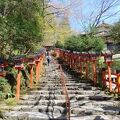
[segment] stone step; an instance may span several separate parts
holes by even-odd
[[[70,83],[72,84],[77,83],[81,83],[76,81],[77,80],[72,81],[68,79],[65,79],[65,83]],[[49,80],[51,81],[46,81],[46,83],[53,83],[51,82],[56,83],[60,83],[62,81],[60,80],[56,81],[58,80]],[[40,82],[40,84],[41,84],[41,83]]]
[[[44,90],[40,90],[42,91],[31,91],[30,94],[34,95],[36,95],[40,94],[38,95],[43,94],[47,95],[52,94],[56,94],[54,95],[59,94],[61,95],[62,94],[62,90],[52,91]]]
[[[117,110],[119,109],[120,111],[119,102],[120,101],[110,101],[112,100],[106,101],[107,100],[103,101],[92,101],[94,102],[91,101],[93,106],[96,106],[108,109]],[[118,106],[115,106],[116,105]]]
[[[55,96],[57,95],[53,95],[47,96],[48,95],[44,95],[42,96],[38,96],[37,99],[48,100],[60,100],[65,99],[65,96],[63,95],[59,95]],[[32,99],[34,100],[33,96]],[[31,99],[30,97],[29,99]]]
[[[54,95],[58,94],[62,94],[63,92],[63,87],[62,89],[52,90],[53,89],[46,90],[42,89],[44,90],[36,91],[38,90],[34,91],[31,91],[30,94],[36,95],[40,94],[38,95],[43,94],[47,94],[45,95],[52,94],[56,94]],[[85,92],[85,90],[84,92],[82,88],[80,88],[71,90],[71,87],[69,91],[69,87],[67,91],[69,94],[76,94],[74,93],[79,94],[81,94]],[[91,93],[95,91],[90,91]],[[88,90],[88,92],[89,92],[89,91]]]
[[[65,104],[66,101],[64,99],[62,100],[41,100],[43,99],[36,101],[29,101],[31,100],[27,101],[29,100],[25,101],[21,101],[17,104],[20,105],[35,105],[33,106],[39,105],[37,106],[42,105],[47,105],[45,106],[52,105],[56,105],[61,106],[59,105],[63,106],[61,105]]]
[[[40,105],[49,106],[60,106],[65,107],[66,105],[66,100],[45,100],[41,99],[40,101],[29,101],[31,100],[27,101],[22,101],[17,104],[20,105],[26,105],[33,106],[31,105],[36,106],[42,106]],[[84,97],[79,97],[79,101],[77,98],[73,99],[70,99],[70,105],[71,107],[76,106],[82,106],[90,102],[87,101],[89,100],[85,100]]]
[[[83,90],[81,89],[77,90],[67,90],[68,94],[77,94],[75,95],[79,94],[81,94],[79,95],[83,94]]]
[[[84,106],[88,103],[89,103],[88,100],[77,100],[73,99],[75,100],[70,100],[70,104],[71,108],[74,108]]]
[[[100,93],[100,90],[96,90],[96,91],[91,90],[87,91],[89,90],[80,91],[83,93],[81,94],[87,95],[91,96],[89,95],[95,95]]]
[[[105,115],[103,114],[99,116],[100,115],[82,115],[84,116],[77,114],[79,115],[74,114],[76,115],[71,115],[71,116],[70,120],[114,120],[112,119],[116,120],[120,120],[120,118],[118,116],[114,116],[114,117],[109,115]]]
[[[86,86],[88,84],[82,83],[71,83],[69,84],[69,83],[65,85],[67,86],[78,86],[83,87],[81,86]],[[89,85],[90,85],[90,84],[89,83]]]
[[[12,111],[13,112],[9,112],[5,113],[5,116],[9,116],[8,119],[11,120],[29,120],[27,119],[32,120],[67,120],[66,116],[65,115],[48,113],[47,115],[47,113],[43,114],[45,113],[35,112],[26,112]]]
[[[32,91],[39,90],[37,91],[43,90],[47,91],[54,90],[61,90],[62,88],[62,86],[58,87],[58,88],[55,86],[51,87],[46,86],[42,87],[36,87],[32,89]]]
[[[78,86],[82,87],[87,86],[91,86],[91,84],[79,83],[66,83],[66,86]],[[56,86],[62,86],[61,83],[57,84],[53,83],[47,83],[49,84],[41,85],[43,84],[37,85],[36,86],[40,87],[43,86],[41,87],[51,86],[49,87]]]
[[[64,108],[60,106],[43,106],[45,105],[37,106],[29,106],[26,105],[22,106],[18,106],[13,109],[12,110],[12,111],[16,111],[27,112],[37,112],[46,113],[53,112],[51,113],[61,114],[61,113],[65,115],[66,113],[66,108]]]
[[[71,114],[75,114],[84,116],[87,115],[104,115],[102,114],[109,115],[118,115],[119,113],[119,111],[109,110],[105,110],[101,108],[96,107],[98,108],[94,109],[96,108],[91,109],[93,108],[84,109],[86,108],[74,108],[71,110]]]
[[[20,100],[31,100],[32,101],[41,99],[39,100],[43,99],[41,100],[51,100],[49,99],[54,100],[61,100],[65,99],[65,95],[56,95],[58,94],[54,95],[50,95],[50,96],[43,94],[34,96],[31,94],[32,95],[27,95],[23,97],[20,97]],[[75,99],[80,100],[88,98],[87,99],[89,98],[89,95],[78,95],[80,94],[77,95],[73,94],[69,94],[69,98],[71,99]]]
[[[58,86],[62,86],[60,82],[60,84],[49,83],[45,85],[35,85],[38,87],[47,87],[45,86],[51,87]]]
[[[100,101],[105,101],[113,99],[112,98],[112,96],[107,96],[103,95],[105,96],[100,95],[96,95],[94,96],[89,96],[90,101],[91,100]]]

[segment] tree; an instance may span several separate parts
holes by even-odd
[[[93,36],[83,36],[77,35],[79,36],[72,36],[68,38],[67,39],[65,43],[64,48],[68,50],[82,52],[86,52],[90,51],[101,52],[103,50],[104,44],[103,40],[101,38]]]
[[[86,11],[85,6],[83,9],[82,4],[83,6],[82,1],[80,7],[79,6],[79,10],[77,6],[76,9],[74,7],[73,14],[73,15],[78,22],[81,26],[85,32],[93,32],[95,31],[97,26],[102,22],[115,16],[119,14],[120,13],[120,9],[118,8],[120,5],[120,0],[90,0],[92,1],[88,1],[90,6],[89,12],[88,9],[86,12],[85,9]],[[77,14],[76,12],[77,10]]]
[[[91,23],[91,27],[92,26],[96,27],[99,23],[115,15],[120,12],[120,10],[115,10],[113,13],[113,9],[116,7],[118,6],[116,5],[120,5],[120,1],[118,0],[100,0],[100,3],[97,3],[100,5],[96,7],[98,7],[97,13],[94,11],[92,12],[90,16],[92,21],[93,15],[94,17],[93,22]],[[94,14],[95,12],[95,16]],[[111,13],[108,13],[109,12]]]
[[[58,48],[64,48],[64,43],[60,42],[62,41],[58,41],[55,43],[55,47]]]
[[[0,55],[3,56],[10,55],[14,53],[15,53],[16,50],[21,51],[21,49],[24,50],[30,50],[28,49],[34,50],[36,45],[38,45],[42,39],[42,33],[43,23],[42,18],[43,20],[42,11],[42,3],[38,0],[30,0],[32,1],[24,0],[12,0],[14,1],[8,0],[3,0],[1,1],[0,2],[0,41],[1,44],[0,49]]]
[[[43,4],[44,2],[44,20],[45,24],[44,29],[44,40],[42,44],[54,45],[57,41],[59,41],[63,43],[66,37],[67,38],[71,33],[71,29],[69,23],[68,15],[65,12],[63,7],[61,6],[59,6],[59,7],[53,4],[52,3],[51,1],[47,2],[44,1]]]
[[[115,23],[112,28],[111,31],[111,35],[114,40],[119,43],[120,43],[120,21],[116,23]]]

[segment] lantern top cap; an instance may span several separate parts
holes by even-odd
[[[26,57],[26,55],[22,54],[24,55],[18,55],[12,58],[15,60],[16,59],[22,59]]]
[[[21,58],[17,59],[19,58],[15,59],[14,60],[15,63],[20,63],[24,62],[24,59]]]
[[[0,73],[4,71],[4,67],[0,66]]]
[[[34,54],[30,54],[29,53],[28,58],[34,58],[36,56]]]
[[[73,53],[78,53],[75,51],[73,51]]]
[[[40,56],[41,54],[42,53],[37,53],[33,56]]]
[[[87,54],[87,52],[82,52],[82,54]]]
[[[40,53],[45,52],[45,48],[40,48],[42,49],[39,49],[37,53]]]
[[[70,52],[70,50],[67,50],[67,52]]]
[[[108,51],[104,51],[101,53],[105,56],[112,56],[113,54],[111,51],[107,50]]]
[[[104,55],[103,53],[105,62],[110,63],[112,62],[112,58],[113,54],[111,51],[105,51]]]
[[[0,68],[4,68],[4,66],[0,65]]]
[[[77,54],[80,54],[80,52],[77,52]]]
[[[100,53],[101,52],[92,51],[87,52],[90,54],[94,54],[99,55]]]

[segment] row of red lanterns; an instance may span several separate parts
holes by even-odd
[[[78,52],[74,51],[72,52],[68,50],[58,49],[57,47],[57,51],[61,51],[64,55],[71,57],[78,58],[82,61],[88,60],[87,61],[93,60],[91,61],[96,61],[98,57],[103,56],[104,56],[104,59],[106,63],[111,62],[112,62],[112,59],[113,53],[111,52],[98,53],[96,52]]]
[[[40,68],[40,61],[43,61],[44,57],[45,49],[41,50],[43,51],[40,51],[37,53],[26,56],[28,57],[22,56],[17,56],[13,58],[13,60],[15,68],[16,69],[18,70],[17,76],[16,81],[17,79],[16,94],[16,98],[18,102],[20,95],[20,88],[21,74],[21,70],[24,69],[24,65],[22,64],[27,63],[28,63],[28,64],[30,67],[30,89],[32,89],[33,81],[33,66],[36,65],[36,80],[40,79],[39,78],[40,70],[39,66]],[[7,65],[1,64],[0,67],[0,76],[3,77],[7,74],[4,73],[6,73],[4,69],[6,66]]]
[[[87,62],[91,62],[93,70],[92,69],[94,77],[93,80],[94,78],[94,83],[96,83],[96,62],[98,57],[104,57],[104,63],[108,64],[107,65],[108,72],[109,82],[109,87],[111,92],[111,67],[110,67],[112,62],[112,58],[113,54],[110,52],[99,53],[93,52],[80,52],[82,53],[74,51],[72,52],[68,50],[58,49],[56,49],[56,51],[59,57],[60,56],[62,58],[64,58],[65,62],[67,59],[67,62],[66,63],[70,65],[70,69],[71,68],[75,65],[72,64],[74,64],[74,60],[79,60],[79,61],[82,66],[81,62],[85,62],[86,66],[86,79],[88,75],[87,76],[88,72],[87,74],[88,71],[87,68],[88,70],[87,66]],[[82,69],[80,69],[80,74],[82,71]],[[72,61],[70,60],[71,58],[72,60]]]

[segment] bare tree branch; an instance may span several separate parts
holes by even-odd
[[[99,21],[101,22],[109,18],[114,16],[119,13],[120,13],[120,10],[118,10],[118,11],[110,15],[108,15],[103,19]]]
[[[100,13],[99,11],[95,18],[93,23],[92,26],[95,27],[100,23],[102,18],[105,13],[111,9],[116,6],[119,1],[120,0],[110,0],[112,1],[106,0],[101,0],[100,11]],[[105,19],[107,19],[117,14],[119,11],[116,12],[110,15]]]

